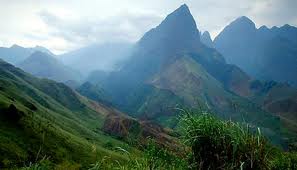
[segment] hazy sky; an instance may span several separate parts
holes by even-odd
[[[258,27],[262,25],[273,26],[281,26],[287,23],[291,25],[297,26],[297,0],[183,0],[83,0],[0,0],[0,46],[9,46],[16,44],[27,47],[38,45],[44,46],[56,53],[60,53],[78,48],[95,42],[100,43],[111,41],[126,41],[135,42],[147,31],[151,28],[159,24],[164,18],[168,14],[184,3],[188,5],[197,23],[199,29],[203,31],[208,30],[211,34],[213,38],[230,22],[240,16],[246,15],[255,22]]]

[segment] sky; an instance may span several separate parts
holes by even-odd
[[[0,0],[0,46],[8,47],[14,44],[16,44],[26,47],[32,47],[38,45],[46,47],[56,54],[59,54],[86,46],[93,43],[127,42],[136,42],[147,31],[152,28],[157,26],[167,15],[183,4],[187,4],[190,9],[200,31],[209,31],[213,39],[228,24],[240,16],[246,16],[255,22],[257,28],[265,24],[269,27],[287,24],[297,26],[297,0],[193,0],[83,0]]]

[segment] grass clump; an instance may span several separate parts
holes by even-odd
[[[252,133],[252,128],[247,125],[245,127],[241,124],[230,121],[223,121],[209,114],[205,113],[194,114],[190,111],[184,111],[182,118],[182,124],[185,141],[191,148],[191,158],[190,163],[192,168],[197,169],[231,169],[229,170],[238,169],[262,169],[260,170],[271,169],[272,164],[270,160],[272,159],[271,151],[271,147],[266,139],[261,134],[259,129]]]

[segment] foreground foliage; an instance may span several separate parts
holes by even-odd
[[[203,114],[196,116],[192,116],[187,112],[183,118],[184,128],[185,140],[191,147],[193,156],[192,161],[194,166],[200,169],[237,169],[241,168],[246,169],[269,169],[269,160],[271,159],[270,148],[265,138],[261,134],[259,129],[254,136],[250,131],[250,127],[242,128],[240,124],[229,121],[222,121],[208,114]]]
[[[148,140],[147,145],[142,148],[142,152],[138,154],[133,154],[122,148],[111,146],[115,151],[123,155],[128,159],[125,161],[121,161],[108,156],[104,157],[94,164],[89,166],[89,170],[99,170],[103,169],[112,170],[117,169],[130,170],[148,170],[167,169],[171,170],[194,169],[204,170],[205,169],[225,169],[230,170],[245,169],[266,170],[264,169],[281,170],[286,170],[297,169],[297,153],[284,152],[270,144],[266,138],[261,133],[260,129],[237,123],[230,121],[224,121],[219,119],[214,116],[207,113],[197,113],[185,110],[181,120],[181,133],[183,137],[184,144],[188,146],[185,150],[185,155],[179,153],[175,153],[166,149],[157,144],[152,140]],[[31,165],[25,170],[34,169],[81,169],[77,164],[67,162],[57,166],[50,165],[47,160],[43,160],[40,164]]]
[[[118,152],[127,157],[127,161],[124,162],[119,160],[116,160],[109,156],[105,156],[100,160],[94,164],[92,164],[86,169],[93,170],[114,170],[118,169],[127,170],[144,170],[161,169],[176,170],[180,170],[187,169],[187,163],[185,159],[183,159],[170,151],[166,149],[162,148],[158,145],[152,140],[149,140],[148,144],[145,147],[142,154],[137,155],[133,154],[124,149],[120,147],[113,148]],[[37,170],[66,169],[82,169],[78,164],[67,162],[57,165],[52,164],[48,159],[42,159],[39,163],[30,165],[26,167],[22,168],[22,170]],[[82,168],[85,169],[87,168]]]
[[[234,169],[259,169],[263,170],[268,169],[296,169],[296,154],[290,153],[283,153],[278,149],[272,146],[268,141],[261,133],[260,129],[246,125],[232,122],[231,120],[227,121],[223,121],[207,113],[194,113],[190,111],[184,111],[182,118],[182,124],[185,143],[191,147],[191,151],[192,157],[189,163],[193,169],[226,169],[230,170]]]
[[[154,143],[152,139],[150,141],[144,150],[143,154],[136,156],[131,154],[125,150],[118,148],[123,154],[127,155],[129,159],[128,160],[127,162],[121,163],[117,161],[111,160],[110,158],[106,157],[101,160],[101,161],[96,163],[90,170],[111,169],[135,170],[142,170],[161,169],[178,170],[187,169],[187,162],[166,149],[162,148]]]

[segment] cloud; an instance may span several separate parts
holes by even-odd
[[[254,17],[258,25],[267,25],[271,27],[275,25],[282,25],[286,24],[297,25],[297,15],[296,11],[297,7],[297,1],[295,0],[263,0],[261,1],[257,1],[253,4],[253,8],[250,10],[249,14]]]
[[[28,0],[24,1],[10,0],[0,0],[0,19],[2,24],[0,26],[0,45],[8,46],[16,43],[23,46],[27,46],[42,45],[58,53],[69,51],[94,42],[119,41],[137,41],[145,32],[159,24],[165,16],[177,8],[182,4],[186,3],[189,7],[195,19],[200,30],[204,31],[208,30],[211,34],[213,38],[227,25],[239,16],[247,16],[253,20],[257,26],[265,25],[270,26],[280,26],[288,23],[288,24],[297,26],[297,0],[214,0],[201,1],[197,0],[125,0],[87,0],[83,2],[76,0],[58,0],[44,1]]]
[[[95,43],[114,41],[126,41],[135,42],[141,37],[143,33],[147,31],[161,21],[162,17],[159,15],[154,13],[146,12],[137,13],[133,12],[122,12],[110,17],[100,18],[82,18],[68,19],[59,17],[47,11],[43,11],[39,13],[39,15],[43,21],[50,29],[50,35],[57,37],[61,37],[67,41],[71,42],[75,42],[79,44],[84,45],[88,44]]]

